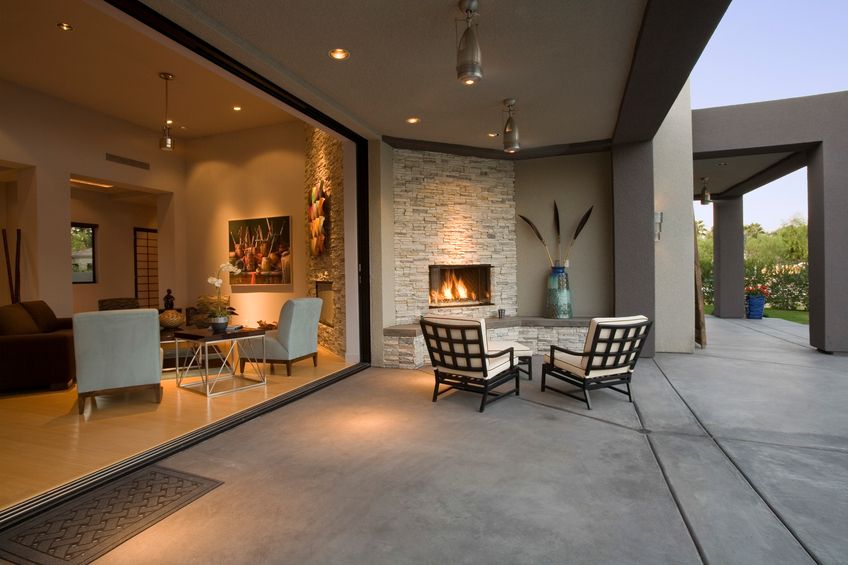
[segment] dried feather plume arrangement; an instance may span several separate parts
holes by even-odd
[[[545,240],[537,226],[528,218],[520,213],[518,216],[529,225],[536,237],[542,244],[549,260],[550,266],[561,265],[569,259],[574,243],[588,222],[594,207],[590,206],[578,223],[574,233],[569,242],[563,256],[562,249],[561,226],[558,204],[554,200],[554,224],[556,240],[556,249],[557,259],[555,263]]]

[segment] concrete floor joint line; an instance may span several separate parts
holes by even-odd
[[[686,400],[659,364],[660,363],[656,363],[659,370],[674,392],[683,403],[707,435],[708,437],[743,478],[750,487],[763,502],[776,518],[793,537],[815,563],[821,565],[822,561],[817,557],[815,553],[800,537],[797,533],[787,522],[781,514],[754,483],[751,479],[737,463],[730,454],[705,425],[698,415]],[[637,410],[641,422],[641,416]]]

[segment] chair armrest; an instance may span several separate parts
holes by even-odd
[[[590,354],[586,352],[578,352],[559,346],[551,344],[550,357],[552,360],[554,359],[555,351],[560,351],[574,356],[585,357]]]
[[[514,366],[514,347],[510,347],[503,350],[496,352],[484,354],[485,358],[490,359],[502,356],[509,352],[510,360],[510,367]]]

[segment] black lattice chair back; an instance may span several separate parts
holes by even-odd
[[[447,370],[478,371],[485,375],[486,367],[484,353],[486,349],[485,338],[485,327],[481,321],[471,320],[454,320],[446,318],[431,319],[423,318],[421,324],[425,342],[433,367]]]
[[[644,346],[651,324],[643,315],[629,318],[597,318],[592,320],[587,338],[587,347],[584,351],[589,353],[586,361],[587,377],[594,370],[602,370],[606,371],[617,369],[632,371]]]

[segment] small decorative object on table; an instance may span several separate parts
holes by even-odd
[[[548,277],[545,312],[545,317],[562,319],[572,317],[572,309],[568,274],[566,270],[570,254],[575,241],[585,226],[593,210],[593,205],[586,211],[578,223],[575,231],[567,247],[563,258],[561,242],[560,219],[557,205],[554,201],[554,220],[556,239],[556,246],[558,257],[555,263],[541,233],[532,221],[523,215],[518,214],[520,218],[528,224],[544,247],[550,263],[551,271]]]
[[[229,263],[222,263],[218,269],[216,275],[207,278],[208,283],[216,288],[216,297],[208,302],[208,321],[214,334],[223,333],[226,329],[230,315],[238,315],[234,308],[228,305],[229,299],[223,299],[221,295],[221,287],[223,282],[220,277],[222,272],[226,272],[237,274],[242,271]],[[202,299],[199,306],[203,303]]]
[[[171,289],[167,289],[166,295],[163,298],[164,308],[167,312],[167,310],[174,310],[175,299],[173,295]]]
[[[160,325],[162,328],[171,329],[177,328],[183,324],[183,317],[181,313],[173,309],[169,309],[160,314],[159,319]]]
[[[766,300],[769,296],[770,292],[767,286],[760,284],[750,286],[745,288],[746,297],[746,317],[749,319],[762,319]]]

